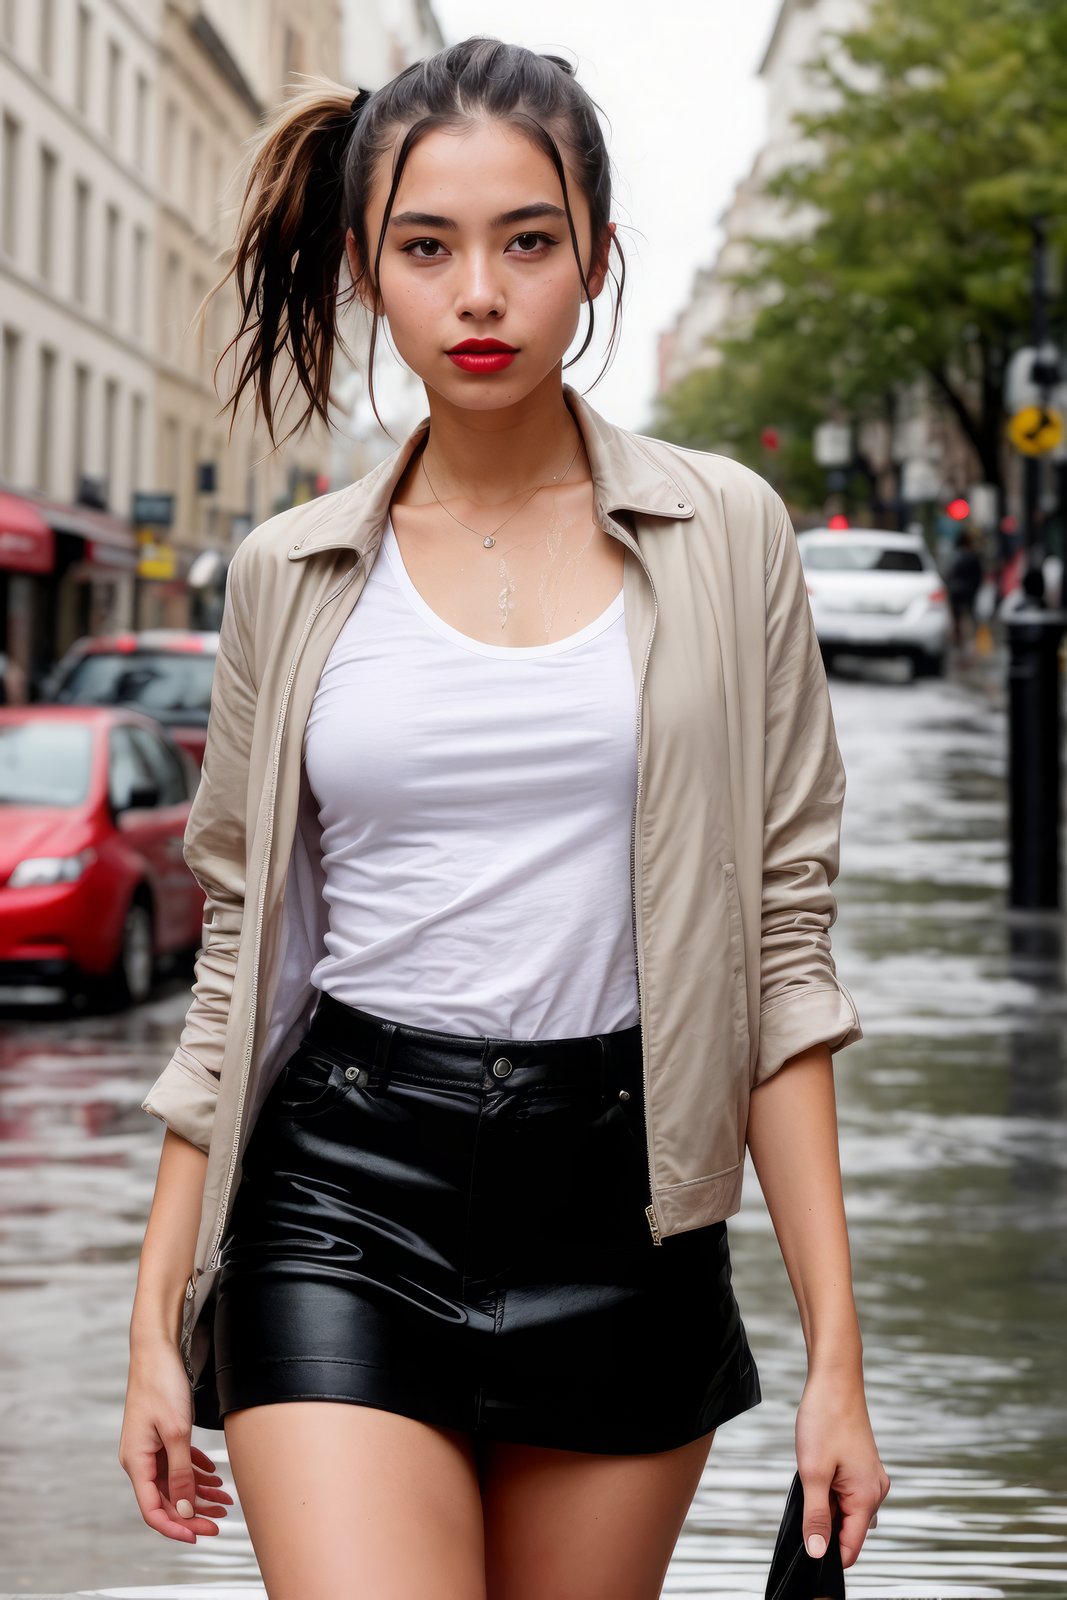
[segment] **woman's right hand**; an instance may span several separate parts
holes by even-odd
[[[218,1521],[233,1502],[208,1456],[191,1443],[192,1403],[189,1381],[177,1348],[165,1339],[132,1353],[118,1460],[130,1478],[144,1522],[165,1537],[194,1544],[198,1534],[213,1535],[219,1532]]]

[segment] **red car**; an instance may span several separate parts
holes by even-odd
[[[0,983],[35,983],[62,987],[71,995],[96,990],[111,1003],[137,1003],[149,995],[158,958],[197,946],[201,936],[203,895],[182,857],[182,840],[198,774],[195,765],[151,719],[135,712],[79,707],[0,708]]]
[[[45,687],[44,700],[58,704],[116,706],[139,710],[165,727],[175,741],[200,764],[203,757],[215,660],[218,648],[218,633],[159,629],[132,633],[90,637],[77,641],[58,663]]]

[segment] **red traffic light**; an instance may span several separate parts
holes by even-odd
[[[965,521],[970,515],[970,506],[968,501],[961,496],[950,501],[946,508],[947,515],[954,521]]]
[[[849,528],[849,521],[847,516],[841,513],[838,513],[831,516],[828,521],[828,529],[835,531],[845,530]]]

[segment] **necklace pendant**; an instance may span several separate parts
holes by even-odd
[[[483,547],[487,549],[492,548],[495,544],[496,540],[492,535],[488,535],[483,538]]]

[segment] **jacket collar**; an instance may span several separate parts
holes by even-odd
[[[619,511],[683,521],[693,516],[693,503],[655,458],[645,439],[606,421],[572,387],[564,385],[565,398],[582,435],[591,470],[597,516],[602,522]],[[326,550],[347,549],[364,556],[380,539],[396,487],[429,430],[429,418],[424,418],[399,448],[359,481],[316,502],[319,512],[289,548],[288,557],[294,560]]]

